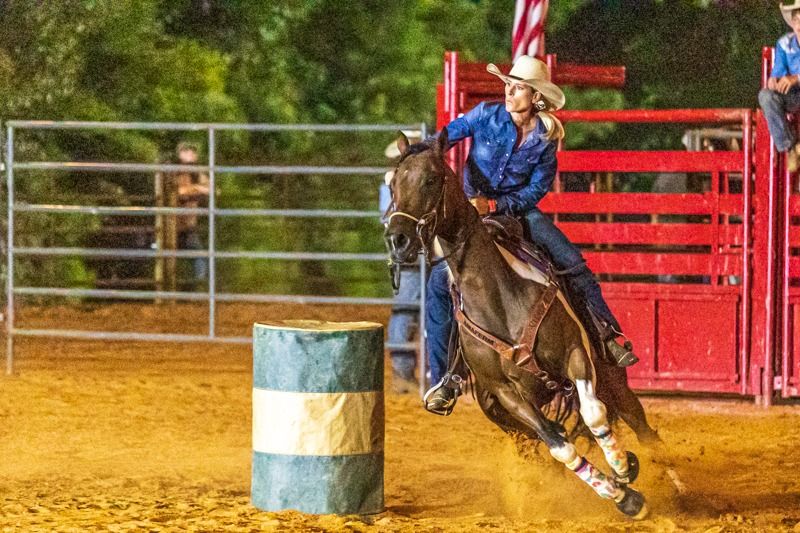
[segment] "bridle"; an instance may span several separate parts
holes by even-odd
[[[431,259],[433,250],[433,239],[436,235],[437,228],[440,220],[447,217],[447,207],[445,193],[449,182],[446,170],[442,178],[442,186],[437,200],[432,209],[418,217],[398,209],[394,198],[384,214],[385,226],[389,224],[394,217],[403,217],[409,219],[415,223],[415,232],[421,247],[421,251],[424,256],[426,265],[430,268],[444,261],[463,247],[472,232],[472,227],[464,231],[459,231],[455,244],[449,253],[434,260]],[[416,266],[416,261],[397,262],[389,255],[388,264],[392,280],[392,285],[395,293],[399,290],[400,272],[401,267]]]

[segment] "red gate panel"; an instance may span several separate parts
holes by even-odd
[[[554,190],[539,203],[542,210],[552,214],[560,228],[581,248],[591,268],[600,277],[603,291],[623,327],[634,342],[642,362],[629,369],[629,378],[635,388],[668,391],[718,392],[761,395],[769,369],[759,361],[751,368],[750,353],[753,346],[769,352],[770,319],[762,309],[753,313],[751,301],[764,299],[765,277],[751,275],[753,252],[768,253],[769,248],[752,229],[752,222],[767,219],[766,189],[752,187],[752,111],[744,109],[712,109],[704,110],[649,110],[595,111],[567,110],[557,113],[563,122],[621,122],[703,124],[737,126],[743,134],[742,150],[715,152],[650,151],[559,151],[559,175]],[[485,72],[485,64],[460,64],[455,53],[447,53],[437,126],[441,127],[482,100],[500,97],[502,86]],[[618,192],[611,187],[600,193],[601,186],[586,192],[565,192],[564,182],[576,174],[592,175],[596,183],[629,173],[692,173],[706,175],[708,183],[699,193]],[[451,152],[453,166],[459,170],[468,148],[463,146]],[[559,81],[559,65],[550,57],[554,78]],[[571,76],[581,69],[573,64]],[[753,328],[753,316],[760,322]]]

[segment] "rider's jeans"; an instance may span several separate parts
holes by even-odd
[[[534,243],[547,251],[554,263],[556,268],[560,270],[570,270],[570,273],[562,277],[563,281],[566,285],[567,293],[579,317],[586,327],[592,327],[591,318],[587,313],[589,307],[597,318],[614,328],[617,332],[621,332],[620,326],[603,297],[600,287],[591,271],[587,266],[578,248],[568,240],[566,236],[556,226],[549,217],[545,215],[538,209],[534,208],[525,215],[524,219],[527,223],[528,237]]]
[[[528,234],[533,242],[546,250],[559,270],[575,269],[562,278],[576,312],[586,327],[592,327],[592,320],[588,313],[589,306],[597,318],[611,326],[617,331],[622,331],[619,325],[604,299],[600,287],[593,274],[586,265],[580,252],[555,225],[550,218],[537,209],[533,209],[523,218],[527,224]],[[426,305],[426,332],[428,356],[431,370],[431,383],[437,383],[447,370],[447,352],[450,328],[452,323],[452,305],[448,287],[448,278],[446,265],[442,263],[433,267],[427,284]]]
[[[793,113],[800,110],[800,87],[794,85],[786,95],[767,89],[761,89],[758,95],[758,100],[764,114],[771,135],[776,148],[781,152],[786,152],[795,144],[796,140],[794,133],[786,117],[787,113]]]

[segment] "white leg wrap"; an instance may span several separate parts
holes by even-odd
[[[607,418],[607,411],[605,406],[596,396],[593,385],[590,381],[582,380],[576,380],[576,387],[580,400],[580,414],[585,424],[591,429],[608,425]]]
[[[603,451],[607,462],[617,475],[624,476],[628,475],[629,467],[626,452],[611,431],[607,418],[607,411],[605,405],[596,397],[592,383],[584,380],[576,380],[576,386],[581,404],[580,412],[583,419],[595,437],[595,439]]]
[[[601,497],[619,502],[624,498],[625,492],[621,487],[616,484],[614,480],[609,478],[586,459],[582,458],[579,464],[574,470],[577,476],[587,484]]]
[[[601,498],[611,499],[617,502],[621,501],[624,496],[624,490],[615,483],[613,479],[608,478],[586,459],[578,454],[574,445],[568,442],[559,447],[550,449],[550,453],[555,459],[564,464],[597,493]]]

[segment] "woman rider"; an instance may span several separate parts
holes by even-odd
[[[484,102],[447,125],[448,138],[452,143],[472,136],[472,143],[464,174],[464,190],[480,214],[494,213],[512,215],[525,221],[530,239],[548,252],[557,269],[569,272],[562,278],[572,302],[585,325],[593,322],[599,330],[607,352],[619,366],[629,366],[638,361],[628,340],[621,346],[616,339],[622,335],[620,326],[603,298],[600,288],[577,247],[536,206],[550,189],[557,170],[556,150],[558,142],[564,135],[563,125],[550,113],[563,107],[566,98],[560,88],[551,82],[548,67],[541,61],[529,56],[521,56],[506,76],[494,64],[488,64],[487,70],[505,82],[505,102]],[[425,395],[426,409],[443,414],[456,402],[457,390],[446,373],[448,340],[452,322],[452,310],[445,262],[433,267],[428,283],[426,307],[427,341],[433,383],[439,382]]]

